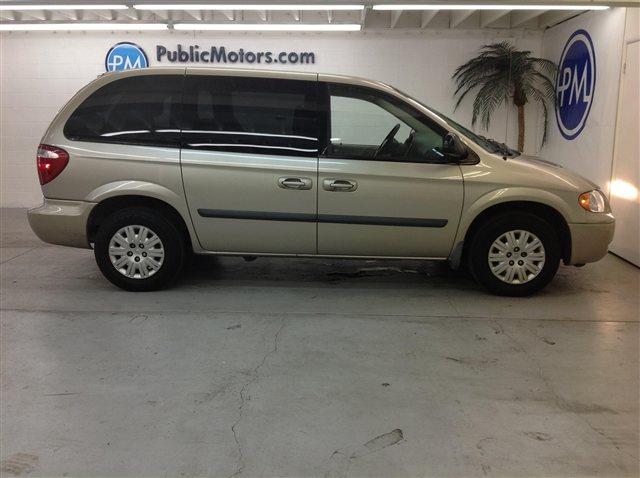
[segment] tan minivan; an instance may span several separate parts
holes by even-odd
[[[86,86],[60,111],[45,134],[37,154],[37,165],[45,203],[27,212],[32,229],[42,240],[55,244],[94,249],[96,260],[105,277],[117,286],[132,291],[156,290],[174,281],[189,253],[249,256],[285,256],[448,260],[454,269],[466,265],[478,282],[494,293],[524,296],[542,288],[554,277],[560,263],[578,265],[602,259],[613,236],[614,221],[607,199],[595,184],[559,166],[522,155],[497,142],[479,136],[390,86],[357,78],[322,74],[186,67],[181,69],[153,68],[106,74]]]

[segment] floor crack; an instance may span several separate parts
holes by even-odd
[[[559,407],[563,410],[570,411],[571,405],[555,391],[555,389],[543,373],[542,367],[537,359],[525,349],[523,345],[505,330],[503,326],[495,318],[494,321],[499,328],[500,332],[516,345],[518,349],[528,357],[535,365],[538,371],[537,375],[552,396]],[[616,450],[625,455],[632,458],[637,461],[640,461],[638,457],[622,449],[614,439],[601,430],[591,424],[591,422],[580,414],[573,411],[571,413],[580,419],[592,430],[609,441]]]
[[[31,252],[36,249],[40,248],[45,244],[42,244],[35,246],[23,252],[18,254],[15,256],[0,262],[0,266],[8,263],[22,256]]]
[[[601,436],[606,439],[613,445],[615,449],[624,454],[634,459],[640,463],[640,458],[622,449],[616,441],[616,440],[601,430],[590,423],[587,419],[583,418],[584,422],[595,432]]]
[[[239,393],[240,403],[238,410],[238,415],[236,420],[231,427],[231,429],[238,453],[237,468],[228,478],[232,478],[240,475],[243,471],[245,467],[243,449],[239,439],[237,428],[243,418],[244,407],[248,400],[246,396],[246,392],[247,388],[259,379],[259,372],[270,356],[278,352],[278,341],[281,333],[286,324],[287,319],[283,317],[281,324],[275,334],[273,340],[273,348],[267,352],[257,366],[253,368],[250,374],[250,378],[241,388]]]

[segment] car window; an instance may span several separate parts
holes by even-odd
[[[181,105],[181,98],[183,75],[144,75],[115,80],[92,93],[70,116],[64,127],[64,135],[70,140],[175,147],[179,147],[179,136],[178,115]]]
[[[332,120],[331,125],[331,138],[334,143],[377,145],[381,144],[385,137],[396,124],[400,124],[401,128],[395,136],[397,140],[402,141],[406,140],[412,129],[409,125],[374,103],[356,98],[333,95],[330,99]]]
[[[434,113],[443,119],[450,127],[459,132],[473,141],[487,151],[487,152],[494,153],[500,152],[500,147],[493,142],[484,137],[477,134],[448,117],[440,112],[429,106],[428,106],[407,94],[393,87],[392,88],[397,92],[415,102]],[[519,152],[513,150],[514,154]]]
[[[182,143],[184,148],[256,154],[303,156],[316,156],[318,151],[317,97],[317,82],[279,79],[194,75],[187,77],[185,87]]]
[[[363,87],[330,83],[329,90],[330,131],[329,140],[324,151],[325,156],[357,159],[389,161],[424,162],[438,162],[443,160],[442,147],[445,130],[441,127],[430,121],[416,110],[389,95]]]

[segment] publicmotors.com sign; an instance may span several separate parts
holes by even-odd
[[[242,48],[232,50],[222,46],[213,46],[209,48],[202,48],[198,45],[183,46],[179,44],[174,48],[168,48],[163,45],[156,45],[156,60],[159,62],[182,63],[227,64],[272,64],[276,63],[285,64],[314,64],[316,57],[315,52],[282,51],[278,52],[249,50]]]

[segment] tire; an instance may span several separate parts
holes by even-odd
[[[184,241],[176,225],[162,214],[150,208],[138,207],[120,210],[107,217],[99,227],[95,240],[94,254],[99,268],[105,277],[116,286],[129,291],[153,291],[166,287],[175,281],[182,269],[186,255]]]
[[[494,294],[508,296],[525,296],[530,295],[544,288],[554,277],[558,269],[561,257],[561,248],[559,239],[552,225],[540,217],[530,213],[507,213],[492,218],[480,227],[471,238],[467,258],[471,274],[478,283]]]

